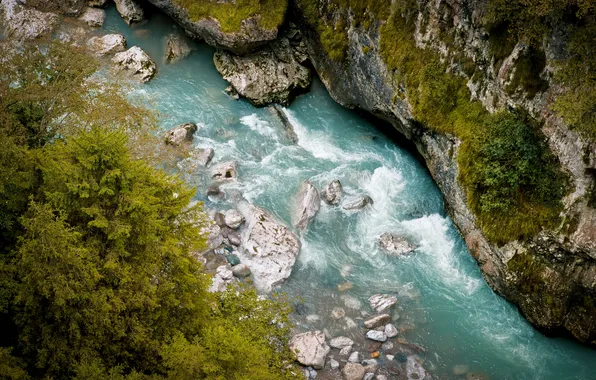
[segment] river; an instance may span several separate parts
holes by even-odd
[[[302,249],[292,275],[280,290],[302,300],[295,316],[298,330],[325,329],[333,336],[346,335],[363,344],[364,330],[344,319],[337,321],[330,317],[332,308],[343,307],[348,318],[358,324],[367,308],[367,298],[374,293],[394,293],[400,301],[392,314],[402,340],[425,348],[417,354],[426,369],[440,379],[464,379],[454,374],[454,366],[467,367],[469,378],[512,379],[596,379],[596,352],[566,339],[547,338],[534,329],[511,304],[494,293],[484,281],[479,269],[445,211],[440,192],[425,168],[413,155],[383,134],[370,122],[333,102],[320,81],[315,80],[310,92],[297,98],[285,112],[294,125],[298,140],[296,145],[286,137],[279,119],[267,108],[258,109],[243,101],[235,101],[223,92],[227,85],[211,62],[215,49],[197,42],[190,56],[175,64],[166,65],[164,57],[165,36],[178,29],[168,18],[155,13],[146,24],[128,27],[111,6],[102,33],[117,32],[126,36],[129,46],[141,46],[158,64],[158,74],[150,83],[136,87],[132,96],[148,99],[161,114],[160,123],[164,130],[186,121],[202,125],[195,137],[196,146],[215,148],[214,163],[235,160],[239,163],[239,180],[224,187],[239,189],[247,200],[267,210],[289,226],[294,197],[301,182],[309,179],[319,190],[331,180],[340,179],[347,194],[368,194],[375,203],[363,212],[351,212],[324,204],[306,234],[301,235]],[[418,247],[414,254],[403,257],[391,257],[378,250],[377,239],[384,231],[407,235]],[[197,173],[193,182],[199,185],[198,198],[210,209],[224,210],[232,206],[203,197],[210,182],[205,174]],[[353,283],[353,288],[341,293],[336,286],[347,281]],[[380,356],[382,364],[388,358]]]

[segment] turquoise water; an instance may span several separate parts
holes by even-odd
[[[147,97],[160,112],[163,130],[187,121],[202,125],[195,137],[197,146],[215,148],[214,163],[235,160],[239,162],[239,181],[224,187],[237,189],[250,201],[268,210],[290,226],[293,198],[301,182],[308,179],[320,189],[329,181],[339,178],[347,194],[369,194],[375,204],[364,212],[354,213],[324,205],[307,232],[301,236],[303,246],[292,275],[281,290],[304,300],[296,319],[299,329],[327,329],[331,335],[346,335],[361,343],[364,330],[343,320],[338,323],[329,316],[334,307],[343,307],[348,318],[357,322],[367,308],[367,298],[374,293],[394,293],[400,301],[394,315],[402,338],[427,348],[418,355],[424,360],[424,367],[440,379],[457,379],[451,369],[456,365],[467,365],[471,372],[484,374],[491,379],[596,379],[596,352],[567,340],[546,338],[536,331],[521,317],[516,308],[495,294],[485,283],[477,266],[445,212],[440,192],[423,166],[405,150],[384,136],[368,121],[334,103],[320,82],[314,81],[311,92],[298,98],[285,112],[293,123],[300,142],[294,145],[285,134],[281,123],[268,108],[256,109],[246,102],[232,100],[223,91],[227,85],[212,65],[213,49],[203,44],[193,44],[195,50],[184,61],[168,66],[163,62],[165,35],[180,31],[165,17],[154,14],[148,23],[130,29],[111,7],[103,31],[124,33],[130,46],[139,45],[157,62],[159,71],[154,81],[135,89],[133,96]],[[386,256],[376,246],[377,237],[384,232],[404,233],[419,246],[414,255],[399,258]],[[202,197],[209,183],[207,174],[199,172],[188,178],[199,186],[199,197],[210,209],[225,209],[232,206]],[[338,292],[337,285],[348,281],[354,286],[346,292]]]

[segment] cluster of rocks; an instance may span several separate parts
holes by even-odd
[[[392,316],[388,313],[392,307],[397,304],[397,299],[394,295],[382,294],[372,295],[368,300],[371,308],[375,313],[364,320],[362,325],[365,345],[359,351],[358,344],[352,339],[345,336],[328,336],[329,332],[315,330],[297,334],[292,337],[290,343],[290,348],[299,363],[305,367],[304,373],[306,379],[315,379],[318,375],[317,371],[324,373],[323,378],[341,378],[347,380],[364,380],[397,378],[400,374],[409,379],[419,379],[432,378],[422,366],[423,360],[420,356],[425,350],[420,346],[410,343],[402,338],[398,338],[399,332],[392,322]],[[333,312],[341,317],[344,313],[337,307]]]

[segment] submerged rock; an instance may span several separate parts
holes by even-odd
[[[344,347],[351,346],[355,343],[352,339],[346,337],[340,336],[341,337],[337,337],[330,340],[329,344],[332,348],[343,349]]]
[[[387,336],[384,331],[370,330],[366,333],[366,338],[379,342],[384,342],[387,340]]]
[[[343,204],[343,208],[346,210],[359,210],[364,208],[370,204],[373,204],[373,200],[368,196],[364,195],[359,195],[345,200]]]
[[[258,290],[269,293],[273,288],[281,283],[290,276],[294,264],[300,250],[301,244],[297,237],[283,224],[275,220],[273,216],[261,209],[250,204],[243,213],[246,219],[246,225],[241,234],[242,246],[240,253],[242,261],[249,264],[253,274],[253,281]]]
[[[194,151],[191,154],[193,158],[199,166],[205,167],[210,163],[214,156],[214,149],[210,148],[199,148]]]
[[[371,308],[375,310],[378,314],[382,312],[389,309],[397,303],[397,298],[393,296],[385,294],[377,294],[370,297],[369,301]]]
[[[408,380],[420,379],[424,379],[426,376],[426,371],[418,361],[412,356],[408,356],[406,363],[406,372]]]
[[[88,48],[94,54],[98,56],[103,56],[116,53],[126,51],[126,40],[124,36],[120,34],[109,34],[101,37],[94,37],[90,39],[87,43]]]
[[[198,129],[197,125],[193,123],[183,123],[174,128],[170,129],[165,135],[165,141],[166,145],[179,146],[183,144],[192,142],[194,135]]]
[[[333,205],[337,205],[341,200],[343,193],[343,188],[339,180],[334,180],[325,186],[325,187],[322,191],[322,196],[324,201],[329,204]]]
[[[142,8],[136,1],[132,0],[114,0],[117,10],[125,22],[130,25],[144,20],[144,12]]]
[[[102,27],[105,19],[106,15],[105,11],[103,9],[93,8],[90,7],[85,10],[83,14],[79,19],[91,27],[98,28]]]
[[[391,322],[391,315],[387,314],[380,314],[382,315],[378,315],[371,317],[364,321],[364,326],[369,329],[373,329],[377,327],[385,325],[390,322]]]
[[[290,339],[289,347],[296,357],[296,360],[301,364],[305,366],[311,366],[316,369],[324,369],[325,359],[331,348],[326,343],[325,333],[318,331],[310,331],[305,333],[295,335]]]
[[[273,103],[288,105],[290,101],[296,94],[304,91],[310,86],[311,78],[310,70],[295,60],[289,41],[285,38],[274,42],[267,47],[255,53],[245,56],[238,56],[222,50],[218,50],[213,57],[216,68],[238,93],[256,106],[263,106]]]
[[[392,255],[399,256],[407,254],[413,252],[417,247],[412,244],[404,237],[389,233],[383,233],[379,238],[379,246],[388,253]]]
[[[365,374],[365,369],[361,364],[357,363],[347,363],[342,370],[342,374],[344,379],[347,380],[362,380]]]
[[[166,63],[174,63],[184,58],[190,54],[191,48],[187,41],[185,37],[177,34],[169,34],[166,39]]]
[[[117,53],[112,60],[115,63],[123,69],[131,71],[133,75],[138,77],[143,83],[150,81],[154,76],[157,70],[155,63],[152,60],[140,47],[135,46],[123,52]]]
[[[299,141],[293,126],[288,117],[281,106],[274,104],[269,108],[274,116],[278,117],[284,127],[284,129],[286,136],[291,143],[295,144]]]
[[[320,196],[318,190],[308,181],[304,181],[296,198],[297,200],[297,205],[294,217],[296,221],[294,225],[298,230],[305,230],[316,215],[320,208]]]

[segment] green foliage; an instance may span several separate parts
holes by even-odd
[[[1,148],[0,228],[7,237],[0,255],[0,322],[4,328],[0,337],[0,377],[13,379],[42,378],[110,379],[123,380],[186,378],[185,370],[199,369],[194,378],[233,379],[289,379],[295,376],[287,370],[292,361],[287,345],[289,310],[284,302],[258,300],[255,292],[236,288],[220,295],[206,292],[210,280],[193,254],[204,247],[205,216],[200,205],[190,203],[195,193],[178,178],[157,170],[143,158],[154,159],[156,152],[137,149],[144,142],[152,142],[139,127],[152,124],[153,116],[127,100],[121,87],[94,79],[95,61],[81,51],[67,45],[53,44],[46,51],[30,46],[0,67],[0,117],[3,136]],[[190,368],[178,368],[188,359]],[[203,352],[190,358],[189,352]]]
[[[288,0],[239,0],[232,3],[224,3],[213,0],[175,0],[175,2],[186,10],[191,18],[196,21],[210,17],[218,20],[224,32],[231,33],[239,31],[243,21],[251,17],[258,16],[258,21],[260,26],[266,29],[275,29],[281,26],[284,21],[288,6]]]
[[[527,52],[521,55],[516,62],[514,75],[506,90],[509,94],[513,94],[519,87],[525,91],[527,97],[531,99],[535,97],[537,93],[546,91],[548,87],[548,82],[540,77],[546,65],[546,58],[544,52],[532,47],[530,47]]]

